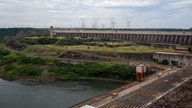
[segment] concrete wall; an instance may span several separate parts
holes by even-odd
[[[181,65],[192,66],[192,54],[186,54],[172,53],[154,53],[153,56],[154,59],[159,59],[157,60],[161,61],[165,59],[169,61],[169,65]]]
[[[139,60],[148,61],[152,61],[153,59],[153,53],[123,53],[119,54],[120,57],[125,59],[132,60]]]
[[[158,43],[175,44],[188,45],[192,45],[192,32],[188,31],[188,32],[179,31],[175,32],[171,31],[134,31],[122,31],[118,30],[114,31],[110,30],[90,30],[53,30],[53,34],[57,36],[85,36],[95,38],[106,39],[123,40],[131,41],[135,42],[146,43]]]

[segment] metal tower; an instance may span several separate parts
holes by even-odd
[[[110,17],[109,19],[110,23],[110,27],[113,29],[114,29],[116,24],[115,19],[114,17]]]
[[[86,28],[85,21],[87,20],[85,18],[81,18],[81,26],[82,28]]]
[[[105,24],[103,24],[101,25],[103,29],[105,28]]]
[[[99,18],[94,18],[93,21],[92,28],[97,28],[98,26],[98,24]]]
[[[127,28],[131,28],[131,23],[132,17],[126,17],[127,23]]]

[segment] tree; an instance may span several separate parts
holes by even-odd
[[[168,65],[169,63],[169,61],[165,59],[163,59],[162,64],[164,65]]]
[[[187,49],[189,50],[187,51],[192,52],[192,47]]]

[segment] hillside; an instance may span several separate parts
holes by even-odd
[[[32,28],[0,28],[0,38],[4,38],[7,37],[5,38],[11,37],[15,37],[16,36],[17,37],[26,35],[24,36],[28,35],[26,36],[34,35],[38,36],[39,35],[48,35],[49,32],[48,29],[44,29]]]

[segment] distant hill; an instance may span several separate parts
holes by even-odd
[[[34,35],[48,35],[49,34],[49,30],[48,29],[44,29],[32,28],[0,28],[0,38],[5,38],[6,37],[7,38],[12,37],[10,38],[15,37],[17,37],[25,35],[27,36]]]

